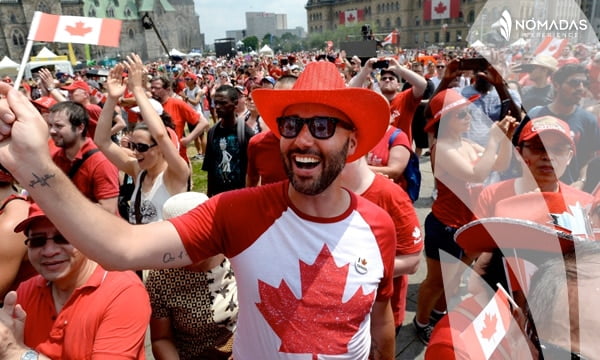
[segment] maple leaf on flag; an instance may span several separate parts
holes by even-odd
[[[77,21],[74,27],[70,25],[66,26],[66,31],[70,33],[73,36],[84,36],[88,33],[92,31],[92,27],[84,27],[86,23],[79,21]]]
[[[347,19],[348,19],[349,22],[353,22],[355,19],[356,21],[356,19],[353,14],[350,14]]]
[[[444,4],[440,1],[436,7],[434,8],[435,12],[441,14],[445,12],[447,8]]]
[[[369,312],[375,296],[375,291],[365,295],[361,287],[347,302],[342,303],[342,298],[346,286],[349,264],[337,267],[329,250],[325,244],[312,266],[300,261],[301,285],[302,297],[298,300],[292,292],[286,282],[282,280],[278,288],[269,285],[259,280],[259,291],[261,302],[255,304],[271,327],[281,340],[280,352],[316,355],[320,354],[329,355],[344,354],[348,352],[348,344]]]
[[[496,330],[497,318],[495,314],[489,315],[491,314],[487,313],[485,315],[484,322],[485,326],[481,331],[481,333],[482,337],[488,340],[492,339],[492,338],[496,332]]]

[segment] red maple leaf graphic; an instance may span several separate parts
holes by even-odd
[[[329,250],[325,245],[312,266],[300,261],[302,292],[302,299],[297,299],[283,279],[277,289],[259,280],[259,290],[261,302],[256,304],[259,310],[281,340],[280,352],[310,354],[314,357],[319,354],[332,355],[348,353],[347,344],[355,334],[368,313],[374,300],[375,291],[365,296],[361,287],[346,303],[342,303],[342,297],[346,284],[349,264],[337,267]]]
[[[92,31],[92,27],[85,27],[85,23],[80,21],[76,22],[75,26],[69,26],[71,25],[66,26],[66,31],[70,33],[73,36],[84,36],[88,33]]]
[[[347,17],[347,20],[350,22],[354,22],[352,21],[356,20],[356,16],[355,18],[352,13]]]
[[[484,322],[485,326],[484,327],[481,331],[481,336],[487,340],[490,340],[496,332],[497,316],[494,314],[491,315],[487,313],[485,315]]]
[[[447,8],[447,6],[445,6],[443,2],[440,1],[436,7],[434,9],[436,13],[441,14],[445,12]]]

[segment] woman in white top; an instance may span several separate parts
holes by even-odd
[[[161,118],[162,108],[158,102],[151,102],[147,97],[143,81],[146,75],[146,70],[139,56],[132,53],[122,64],[118,64],[110,71],[106,84],[108,91],[108,97],[99,119],[94,140],[97,145],[107,158],[121,170],[135,179],[135,187],[130,204],[129,220],[133,223],[146,223],[162,220],[162,207],[164,203],[170,196],[187,190],[190,171],[187,163],[179,155],[177,147],[172,140]],[[134,151],[132,158],[127,150],[110,141],[110,127],[113,110],[118,98],[123,95],[126,85],[133,94],[139,107],[141,117],[143,121],[135,127],[129,139],[129,148]],[[122,78],[122,74],[125,68],[128,72],[128,78]]]

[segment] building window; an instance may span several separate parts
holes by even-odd
[[[114,7],[110,7],[108,8],[107,8],[106,12],[106,16],[109,18],[114,18],[115,16],[115,14]]]
[[[449,31],[446,31],[445,34],[445,42],[448,43],[452,40],[449,39],[451,39],[451,35]]]
[[[43,12],[46,13],[51,13],[51,9],[50,8],[46,2],[40,2],[37,7],[37,11]]]
[[[435,33],[434,31],[434,43],[439,43],[440,41],[440,33],[436,31]]]
[[[417,33],[419,32],[415,33],[414,40],[415,44],[418,44],[419,42],[419,33]]]
[[[399,17],[397,17],[395,21],[395,26],[399,28],[402,26],[401,18]]]
[[[90,8],[89,13],[88,11],[88,16],[91,17],[96,17],[96,13],[95,8]]]
[[[386,17],[385,24],[386,29],[392,28],[391,27],[391,21],[388,17],[387,19]]]
[[[378,29],[381,27],[381,23],[380,19],[376,19],[376,25]]]
[[[16,16],[12,13],[10,15],[10,21],[12,24],[16,24],[17,22]]]
[[[468,14],[467,21],[467,22],[472,24],[473,22],[474,24],[475,18],[475,12],[474,10],[470,10]]]
[[[133,29],[129,29],[128,34],[129,38],[133,40],[135,37],[135,33]]]
[[[429,33],[427,32],[426,31],[423,35],[424,44],[428,44],[429,42]]]
[[[381,7],[379,3],[377,6],[377,13],[380,13],[381,11]]]
[[[12,41],[14,46],[24,46],[25,44],[25,38],[22,32],[18,30],[14,30],[12,33]]]
[[[418,16],[415,16],[414,22],[415,24],[415,26],[419,26],[420,24],[420,20]]]

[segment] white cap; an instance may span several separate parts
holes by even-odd
[[[184,192],[175,195],[171,197],[164,203],[162,212],[164,220],[176,217],[186,213],[204,202],[208,200],[208,196],[203,193],[197,192]]]
[[[149,100],[152,105],[152,106],[159,116],[163,114],[163,106],[157,100],[150,98]],[[131,111],[135,113],[140,113],[140,107],[138,106],[131,108]]]

